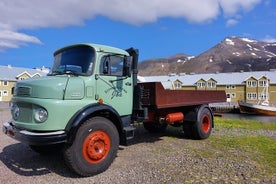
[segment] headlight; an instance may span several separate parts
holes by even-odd
[[[11,109],[11,113],[14,120],[17,120],[19,116],[20,112],[18,105],[15,103],[11,103],[10,107]]]
[[[37,107],[36,109],[35,107],[34,113],[34,117],[35,121],[39,122],[40,123],[41,123],[47,120],[48,116],[48,112],[43,108],[41,107]]]

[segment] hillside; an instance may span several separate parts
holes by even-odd
[[[183,54],[176,54],[176,55],[166,58],[157,58],[144,61],[139,63],[138,67],[139,71],[139,75],[162,75],[166,74],[171,73],[177,70],[178,65],[181,65],[189,60],[191,58],[187,55]]]
[[[276,43],[269,43],[255,40],[251,40],[247,38],[233,37],[228,37],[216,45],[205,52],[195,57],[192,57],[185,54],[177,54],[173,56],[166,58],[157,58],[144,61],[140,62],[138,67],[139,69],[139,75],[166,75],[170,73],[203,73],[226,72],[251,71],[262,71],[276,68]]]

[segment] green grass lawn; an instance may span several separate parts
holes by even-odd
[[[231,119],[227,119],[215,117],[215,125],[216,127],[233,128],[243,129],[252,130],[276,130],[276,122],[267,123],[259,122],[261,121],[246,120],[242,120],[234,119],[236,120]]]
[[[240,130],[238,129],[246,130],[245,133],[238,136],[234,136],[230,134],[225,134],[214,135],[209,138],[214,144],[210,144],[214,149],[227,150],[240,150],[240,158],[242,162],[245,155],[258,164],[258,167],[266,171],[267,174],[276,174],[276,139],[272,137],[267,136],[254,133],[254,131],[258,130],[271,131],[276,131],[276,123],[265,123],[257,121],[247,120],[238,120],[219,118],[215,118],[215,130],[226,129],[235,131],[233,129]]]

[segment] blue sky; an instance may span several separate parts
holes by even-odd
[[[168,57],[178,53],[182,53],[196,56],[207,50],[229,36],[237,36],[264,41],[272,42],[276,42],[276,0],[195,0],[191,1],[177,0],[142,0],[138,1],[130,0],[51,0],[47,1],[43,0],[1,0],[0,5],[0,65],[9,65],[20,67],[39,67],[44,66],[51,67],[53,59],[53,52],[61,47],[71,44],[78,43],[96,43],[109,45],[125,49],[132,47],[140,49],[140,61],[153,58]]]

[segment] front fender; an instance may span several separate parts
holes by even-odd
[[[71,118],[66,127],[66,131],[68,132],[68,143],[71,144],[75,137],[76,133],[78,129],[82,124],[84,122],[88,119],[94,116],[98,116],[105,117],[113,122],[117,128],[119,132],[119,134],[121,134],[123,129],[122,125],[122,121],[120,116],[116,110],[110,106],[105,104],[91,104],[81,109]]]

